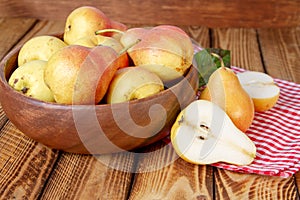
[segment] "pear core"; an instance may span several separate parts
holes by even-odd
[[[226,113],[217,105],[207,100],[198,100],[193,102],[181,111],[171,129],[171,142],[177,154],[186,161],[196,164],[209,164],[219,162],[225,162],[238,165],[248,165],[252,163],[256,155],[256,147],[252,140],[243,132],[238,129],[232,122]]]

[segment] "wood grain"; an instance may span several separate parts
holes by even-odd
[[[224,200],[227,199],[271,199],[269,200],[278,199],[296,199],[297,193],[295,185],[292,177],[288,178],[280,178],[276,177],[264,176],[245,174],[241,174],[225,170],[217,169],[215,174],[216,190],[216,199]]]
[[[161,142],[162,143],[157,143],[148,148],[147,151],[140,152],[136,171],[137,173],[135,177],[134,182],[129,199],[134,200],[158,199],[162,200],[175,199],[181,200],[200,199],[213,199],[213,172],[211,167],[194,165],[187,162],[178,157],[174,150],[171,146]]]
[[[58,163],[57,163],[41,197],[41,199],[85,199],[126,199],[131,181],[131,173],[133,165],[133,161],[134,157],[130,154],[126,153],[111,154],[96,156],[63,153],[60,158]]]
[[[54,1],[47,1],[39,0],[35,1],[27,0],[20,1],[16,0],[2,0],[0,3],[0,17],[7,16],[32,17],[42,19],[54,20],[55,19],[64,20],[71,11],[77,7],[84,5],[92,5],[99,8],[111,18],[126,23],[130,23],[137,24],[141,23],[160,24],[195,25],[201,25],[209,27],[277,27],[296,26],[300,24],[300,2],[296,0],[279,0],[275,1],[263,0],[246,0],[242,2],[234,0],[216,0],[212,1],[202,0],[187,0],[183,1],[169,0],[160,1],[156,0],[145,1],[141,0],[125,1],[121,0],[101,0],[103,1],[92,0],[85,2],[78,0],[73,0],[71,4],[68,0]]]
[[[293,28],[271,29],[259,29],[258,32],[259,36],[259,40],[261,44],[262,53],[267,72],[274,77],[277,77],[286,80],[292,81],[300,84],[300,70],[299,66],[300,48],[300,27],[295,27]]]
[[[256,29],[233,28],[227,29],[222,28],[212,29],[212,47],[227,49],[231,51],[231,65],[239,67],[250,70],[259,71],[264,71],[263,66],[260,55],[259,46],[257,38]]]
[[[46,180],[51,171],[51,169],[57,158],[57,152],[37,143],[25,136],[9,122],[1,129],[0,136],[0,199],[36,199],[41,191]]]
[[[300,171],[298,171],[295,175],[296,187],[297,185],[298,191],[298,199],[300,199]]]
[[[45,183],[58,156],[58,151],[52,150],[32,140],[20,132],[11,122],[7,122],[1,130],[0,135],[0,186],[1,184],[0,193],[0,199],[36,199],[39,195],[43,188],[44,183]],[[56,28],[60,29],[59,23],[55,23],[39,22],[35,20],[26,20],[18,18],[20,19],[4,19],[0,25],[1,27],[0,37],[3,43],[1,44],[6,48],[0,49],[3,53],[8,52],[12,47],[20,45],[33,36],[38,34],[42,34],[57,30]],[[1,123],[5,122],[3,115],[1,113]]]
[[[0,59],[2,59],[8,52],[22,37],[34,24],[37,21],[33,19],[20,19],[8,18],[10,19],[4,18],[0,18],[0,31],[1,29],[0,36],[0,42],[1,46],[0,51]]]

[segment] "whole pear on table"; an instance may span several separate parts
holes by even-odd
[[[235,126],[239,128],[241,131],[245,132],[251,125],[254,118],[255,111],[253,102],[251,98],[241,85],[237,76],[232,70],[226,67],[221,67],[212,73],[209,79],[205,89],[203,91],[200,96],[200,99],[209,100],[221,107],[228,115],[231,119]]]

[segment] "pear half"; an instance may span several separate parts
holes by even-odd
[[[270,109],[276,104],[280,94],[280,89],[274,82],[273,78],[267,74],[266,74],[262,72],[252,71],[245,71],[247,72],[238,73],[237,76],[242,86],[252,99],[254,104],[255,111],[259,112],[263,112],[268,110]]]
[[[196,164],[210,164],[218,162],[224,162],[237,165],[249,165],[254,159],[256,155],[256,147],[252,140],[243,132],[236,127],[223,109],[211,102],[206,100],[196,100],[190,104],[183,110],[181,111],[171,129],[171,142],[177,154],[186,161]]]

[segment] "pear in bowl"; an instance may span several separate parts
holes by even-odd
[[[17,67],[17,59],[20,48],[16,48],[7,55],[0,63],[0,100],[3,109],[10,121],[21,131],[29,137],[51,148],[62,150],[68,152],[87,154],[100,154],[133,150],[155,142],[165,137],[169,134],[169,130],[181,109],[185,107],[196,98],[196,91],[198,87],[198,73],[196,68],[192,66],[187,70],[186,74],[173,85],[161,92],[145,98],[119,103],[112,104],[68,105],[43,101],[31,98],[16,91],[8,84],[8,80]]]

